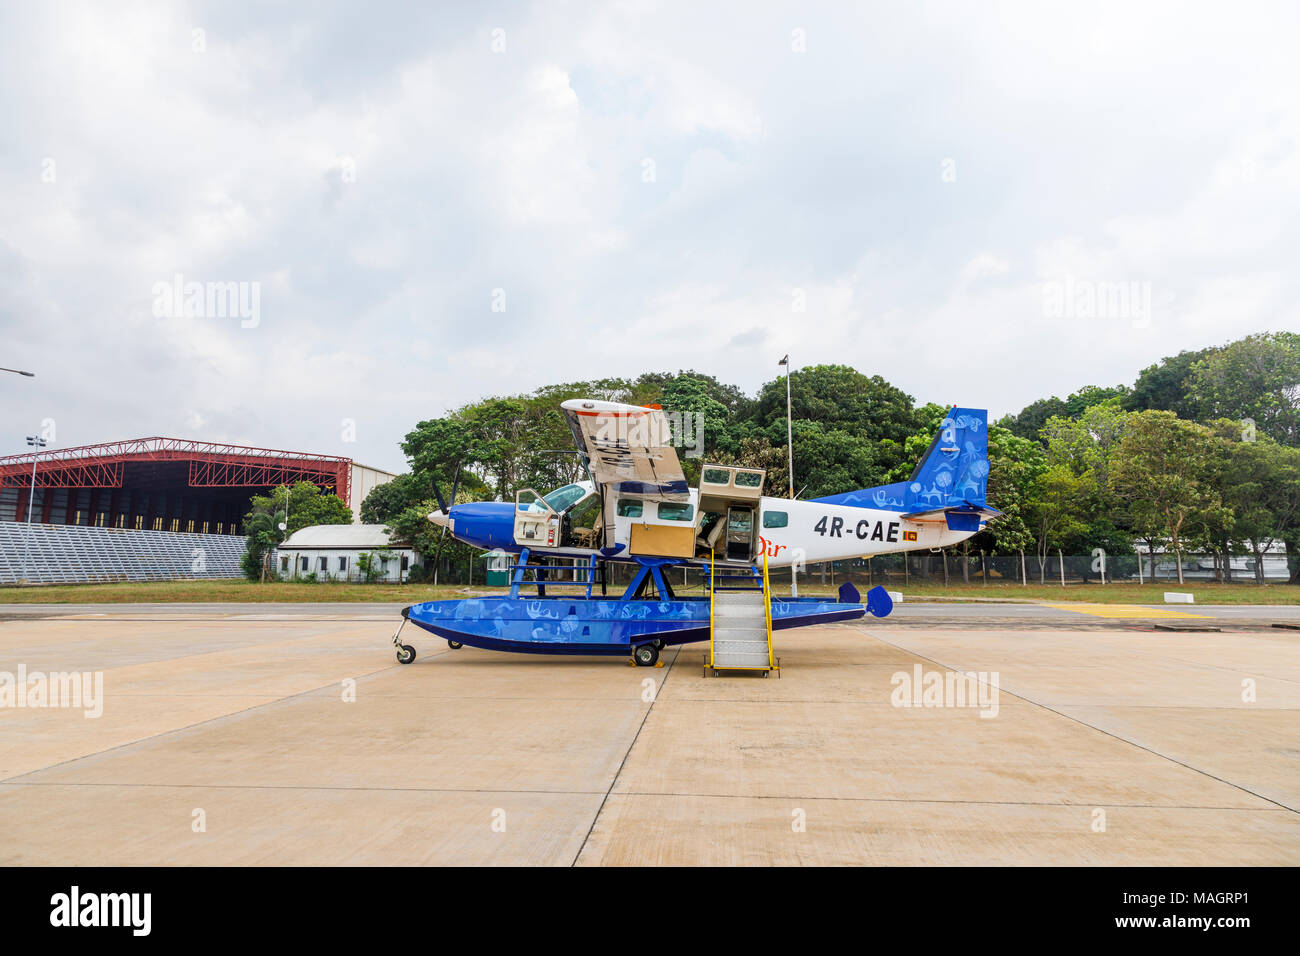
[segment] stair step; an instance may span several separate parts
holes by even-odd
[[[762,614],[731,614],[717,614],[714,619],[713,626],[715,630],[731,628],[736,628],[754,632],[767,630],[765,618]]]
[[[767,651],[766,641],[720,640],[714,642],[715,655],[723,654],[742,653],[740,654],[759,653],[766,657]]]
[[[764,599],[761,589],[741,589],[716,592],[714,596],[714,604],[743,604],[747,605],[754,604],[763,605]]]
[[[762,668],[768,667],[770,663],[766,651],[745,653],[727,653],[715,649],[712,666],[722,669],[729,667]]]

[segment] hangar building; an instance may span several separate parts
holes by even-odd
[[[32,552],[32,568],[16,566],[8,575],[0,568],[0,584],[12,576],[12,580],[108,580],[239,575],[236,556],[231,567],[231,546],[213,541],[209,547],[187,540],[184,551],[224,556],[213,562],[194,562],[205,567],[203,574],[177,573],[167,568],[149,568],[148,553],[158,553],[157,541],[148,549],[131,535],[95,535],[90,529],[171,533],[195,536],[238,536],[251,497],[283,484],[309,480],[348,503],[357,522],[362,499],[374,487],[396,477],[390,473],[360,465],[345,457],[160,437],[56,449],[0,458],[0,536],[7,551],[17,529],[7,521],[24,525],[22,550]],[[94,545],[80,551],[87,577],[79,577],[76,565],[40,573],[41,557],[68,551],[67,533]],[[123,573],[118,564],[109,569],[91,555],[125,550],[141,552],[125,562],[130,569],[139,566],[139,573]],[[32,500],[31,525],[27,526],[29,496]],[[58,528],[61,532],[57,546],[51,534]],[[48,549],[41,544],[42,536],[51,538]],[[242,553],[242,541],[233,553]],[[189,559],[177,566],[189,568]]]

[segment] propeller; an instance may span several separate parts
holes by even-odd
[[[447,528],[444,524],[439,535],[434,560],[434,585],[437,586],[440,568],[440,559]],[[450,516],[450,508],[448,504],[442,497],[436,479],[431,478],[431,482],[436,499],[443,514]],[[458,460],[455,469],[451,493],[451,504],[454,505],[458,489],[461,461]]]
[[[449,514],[450,510],[447,502],[443,498],[436,479],[430,477],[433,493],[441,511],[445,514]],[[454,505],[458,488],[459,477],[461,464],[459,460],[456,465],[451,493],[451,504]]]

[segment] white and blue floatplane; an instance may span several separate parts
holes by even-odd
[[[910,480],[811,500],[763,496],[763,470],[705,462],[697,487],[687,486],[665,414],[657,408],[593,400],[569,400],[562,404],[590,480],[566,485],[543,496],[526,488],[511,502],[478,502],[447,505],[435,488],[441,508],[428,518],[471,546],[516,554],[508,595],[427,602],[406,607],[394,641],[401,664],[415,660],[415,647],[401,642],[402,627],[408,622],[447,640],[451,646],[543,654],[630,656],[638,665],[653,666],[665,646],[735,637],[740,648],[746,620],[765,618],[769,661],[772,631],[890,614],[893,603],[883,587],[869,589],[864,602],[852,584],[841,585],[837,599],[771,597],[769,568],[949,546],[968,538],[999,513],[985,503],[988,475],[986,411],[952,407]],[[666,571],[683,566],[704,570],[709,589],[705,596],[678,596]],[[605,570],[614,561],[636,565],[631,582],[618,598],[607,595]],[[580,594],[556,593],[561,582],[571,591],[577,582]]]

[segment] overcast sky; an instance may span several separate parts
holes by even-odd
[[[59,446],[159,434],[347,455],[380,468],[404,469],[398,443],[413,424],[479,398],[562,381],[693,367],[755,392],[789,351],[795,366],[845,362],[929,400],[1007,411],[1088,384],[1127,383],[1158,357],[1266,330],[1300,329],[1300,32],[1295,5],[1151,3],[774,3],[461,4],[317,3],[28,3],[2,0],[0,11],[0,365],[36,370],[35,380],[0,373],[0,455],[24,451],[22,435],[53,419]],[[184,283],[244,282],[244,313],[191,315],[159,298],[180,276]]]

